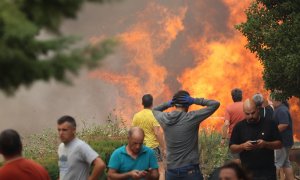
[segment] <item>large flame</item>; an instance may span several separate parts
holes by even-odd
[[[141,105],[141,98],[144,93],[151,93],[156,98],[163,95],[166,97],[171,95],[169,88],[164,82],[166,78],[167,74],[166,68],[160,65],[156,60],[158,56],[162,55],[165,50],[169,48],[173,40],[176,39],[177,34],[184,29],[182,21],[186,11],[185,7],[180,8],[175,12],[169,11],[166,7],[151,3],[140,15],[139,22],[130,29],[119,36],[123,44],[123,48],[125,51],[124,56],[126,56],[126,61],[129,61],[125,65],[122,73],[118,72],[95,71],[91,73],[91,77],[99,77],[118,86],[120,89],[120,95],[117,99],[117,108],[122,110],[123,117],[129,124],[134,112],[136,112]],[[157,21],[156,18],[150,19],[146,19],[145,16],[148,16],[154,12],[158,12],[155,15],[159,17],[160,21]]]
[[[246,20],[244,10],[250,5],[250,0],[245,1],[223,0],[222,5],[227,8],[227,14],[228,18],[223,31],[219,29],[203,16],[194,17],[195,22],[191,22],[186,16],[196,14],[189,12],[204,4],[204,2],[194,2],[195,6],[191,3],[185,3],[181,7],[169,8],[156,2],[150,2],[146,8],[139,13],[136,23],[129,29],[119,35],[122,45],[122,57],[121,68],[115,71],[101,70],[92,72],[91,76],[95,78],[98,77],[117,86],[119,90],[119,97],[116,98],[116,108],[121,110],[124,119],[130,124],[133,114],[141,109],[141,98],[143,94],[150,93],[154,96],[156,103],[171,99],[173,93],[179,89],[183,89],[187,90],[194,96],[215,99],[221,101],[221,106],[216,113],[202,124],[202,126],[219,129],[223,123],[224,110],[226,105],[232,103],[230,93],[231,89],[238,87],[243,90],[245,99],[257,92],[263,93],[267,98],[268,92],[264,90],[262,76],[263,67],[252,53],[245,49],[246,39],[238,31],[234,29],[234,25],[242,22]],[[185,65],[183,61],[177,57],[167,66],[162,65],[163,58],[169,53],[174,51],[191,55],[193,64]],[[299,110],[299,100],[293,98],[291,109],[295,122],[300,118],[295,115]],[[168,81],[168,79],[176,79],[181,87],[174,88],[174,80]],[[184,43],[184,48],[179,48],[175,44],[179,41]],[[202,25],[201,29],[192,29],[197,26],[189,25],[192,23]],[[298,126],[294,125],[296,132],[298,138],[300,133]],[[182,65],[180,70],[172,68],[177,64]],[[217,12],[207,12],[207,14],[212,15]],[[195,31],[201,31],[201,33],[189,33]],[[193,105],[193,109],[198,108]]]

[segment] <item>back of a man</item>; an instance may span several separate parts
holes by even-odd
[[[3,156],[5,161],[4,160],[4,165],[0,169],[0,180],[50,180],[48,173],[41,165],[31,160],[22,157],[22,145],[20,135],[16,131],[11,129],[7,129],[0,133],[0,152]]]
[[[48,173],[41,165],[31,160],[23,158],[20,158],[7,163],[6,162],[4,166],[0,168],[0,179],[3,180],[50,180]]]
[[[227,119],[229,120],[228,137],[226,138],[230,138],[233,128],[236,124],[245,118],[243,110],[243,102],[234,102],[234,103],[227,106],[225,115],[225,119]]]
[[[231,94],[233,102],[233,103],[227,106],[225,110],[224,125],[223,127],[222,134],[223,139],[230,139],[231,134],[234,127],[237,123],[245,118],[245,116],[243,110],[242,94],[242,90],[237,88],[236,88],[231,91]]]
[[[152,148],[152,149],[157,147],[159,146],[159,142],[157,140],[156,135],[155,137],[154,127],[160,127],[159,123],[156,120],[153,115],[152,110],[148,109],[144,109],[137,113],[136,113],[133,119],[132,125],[135,126],[137,126],[143,129],[145,133],[145,135],[144,144],[148,147]]]
[[[142,128],[144,132],[145,135],[144,140],[144,144],[148,147],[154,150],[157,160],[159,164],[160,179],[163,180],[163,178],[162,174],[164,174],[163,156],[165,155],[165,145],[163,137],[163,134],[160,129],[160,125],[156,119],[155,118],[152,111],[153,102],[153,98],[151,94],[145,94],[142,98],[142,104],[144,107],[144,109],[135,114],[133,118],[132,125],[132,126],[136,126]]]
[[[202,98],[194,98],[190,97],[189,93],[185,91],[178,91],[173,97],[172,102],[166,102],[159,106],[155,107],[153,112],[156,118],[161,125],[164,131],[167,148],[167,166],[166,179],[173,179],[171,180],[180,179],[202,179],[201,173],[199,169],[199,160],[198,139],[198,135],[199,127],[200,123],[211,115],[218,109],[220,103],[214,100],[209,100]],[[188,112],[188,107],[193,104],[199,105],[207,107],[194,111]],[[173,103],[177,110],[170,112],[160,112],[172,106]]]

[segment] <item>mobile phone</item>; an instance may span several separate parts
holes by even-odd
[[[256,140],[250,141],[251,145],[252,143],[253,145],[258,143],[258,141]]]

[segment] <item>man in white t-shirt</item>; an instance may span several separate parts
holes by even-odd
[[[89,145],[75,136],[76,132],[76,123],[74,118],[70,116],[63,116],[57,120],[57,125],[59,137],[62,142],[59,146],[58,150],[59,162],[58,160],[59,170],[59,174],[60,180],[81,180],[85,179],[94,180],[98,179],[102,174],[106,166],[103,160],[99,157],[98,153],[93,150]],[[93,170],[90,176],[88,175],[92,164],[94,166]]]

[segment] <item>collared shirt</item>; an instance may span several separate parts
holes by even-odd
[[[142,146],[142,147],[136,159],[135,159],[128,154],[126,150],[126,146],[124,145],[113,152],[110,158],[108,166],[109,168],[117,170],[118,173],[123,173],[128,172],[132,170],[143,170],[151,168],[153,169],[157,169],[158,167],[157,159],[156,158],[153,150],[145,146]]]

